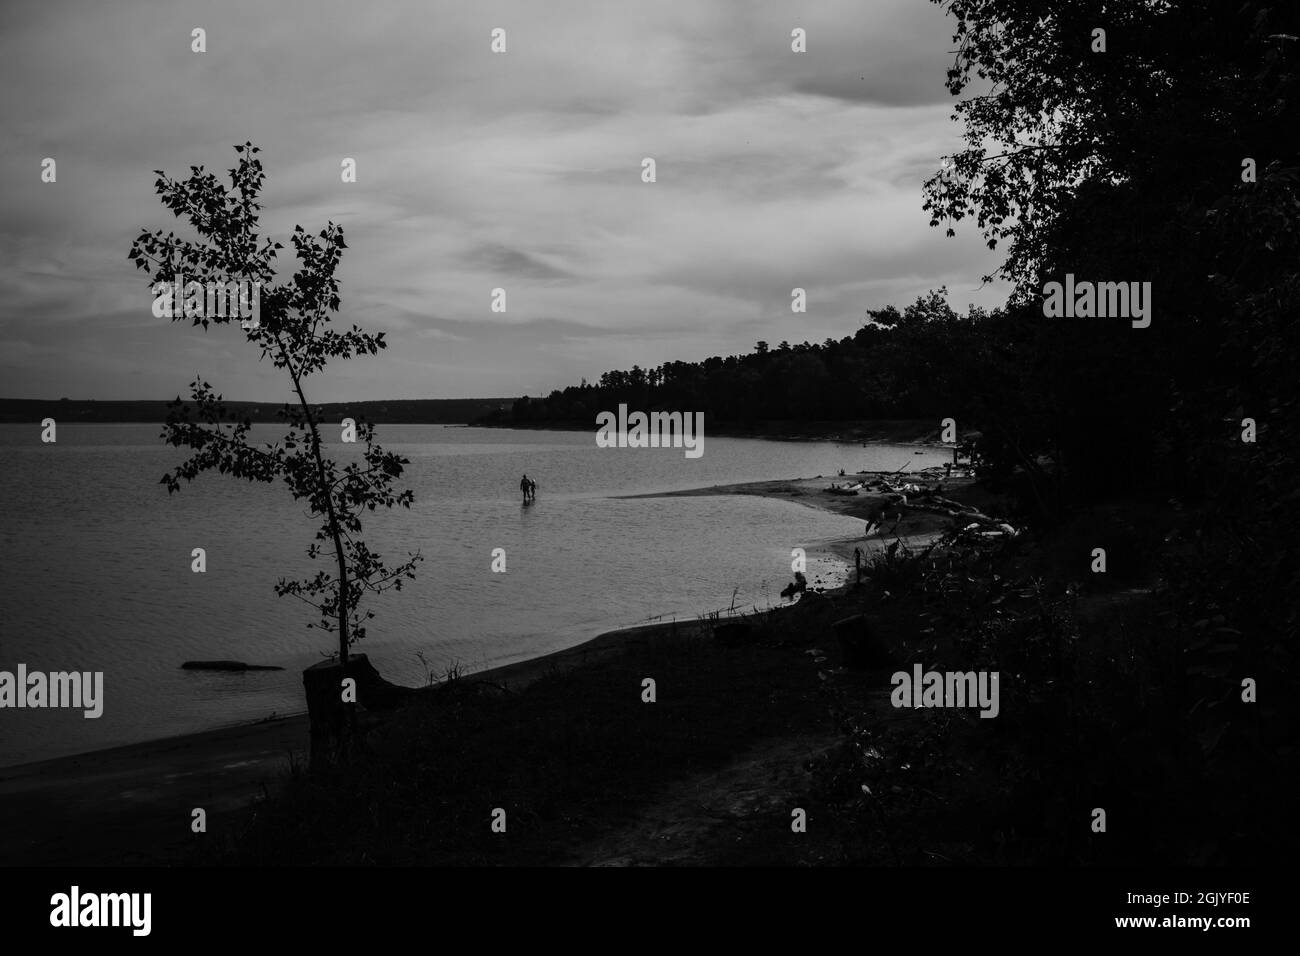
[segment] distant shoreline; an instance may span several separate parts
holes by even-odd
[[[929,420],[913,419],[887,419],[856,421],[811,421],[771,420],[745,424],[732,422],[712,423],[706,418],[706,434],[719,437],[748,438],[773,441],[806,442],[820,441],[851,444],[939,445],[937,424]],[[525,431],[588,431],[594,434],[597,427],[593,424],[575,423],[542,423],[532,424],[471,422],[468,427],[475,427]]]
[[[595,424],[572,422],[522,423],[487,422],[480,420],[511,403],[513,399],[488,398],[480,399],[430,399],[324,403],[314,406],[325,419],[334,420],[351,417],[378,425],[435,425],[527,431],[595,432]],[[847,421],[764,420],[749,423],[705,421],[709,436],[799,442],[875,443],[938,445],[938,424],[925,419],[878,419]],[[36,424],[49,417],[60,423],[129,424],[162,424],[167,420],[169,402],[165,400],[0,399],[0,424]],[[284,403],[226,402],[227,410],[234,419],[247,418],[255,424],[279,424],[278,412]]]
[[[166,400],[99,400],[67,399],[53,400],[0,398],[0,424],[35,424],[50,416],[60,423],[161,424],[166,421],[170,402]],[[498,398],[440,399],[394,400],[317,403],[313,405],[323,417],[333,420],[350,417],[378,424],[466,424],[509,405],[514,399]],[[226,401],[226,410],[236,419],[246,418],[255,423],[279,424],[278,413],[286,403]]]

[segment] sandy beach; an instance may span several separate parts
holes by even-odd
[[[854,495],[833,494],[826,491],[831,485],[850,486],[860,483],[872,484],[883,479],[898,485],[919,481],[924,485],[942,488],[945,494],[961,494],[968,499],[976,487],[969,478],[946,478],[931,472],[922,478],[905,472],[889,473],[863,473],[847,476],[834,476],[728,484],[657,494],[632,495],[627,498],[686,497],[721,495],[750,495],[793,502],[801,505],[861,519],[865,524],[885,508],[888,518],[881,533],[847,537],[826,542],[826,549],[849,562],[853,561],[854,548],[861,547],[864,552],[881,547],[898,537],[912,543],[927,538],[948,524],[948,517],[940,512],[897,507],[896,496],[867,487]],[[902,514],[898,521],[893,520],[896,514]]]
[[[181,857],[190,841],[190,819],[193,808],[205,808],[209,821],[237,812],[262,796],[295,764],[304,762],[309,742],[308,716],[304,713],[14,766],[0,769],[0,866],[85,864],[104,865],[154,863]],[[608,632],[572,648],[468,675],[467,680],[488,681],[517,691],[546,674],[604,660],[628,651],[662,629],[659,624]]]
[[[133,864],[185,861],[193,840],[190,825],[193,808],[205,809],[210,830],[268,793],[294,764],[302,765],[308,743],[308,717],[300,714],[0,769],[0,865]],[[828,485],[887,479],[895,483],[915,479],[913,475],[862,475],[847,477],[797,479],[725,485],[639,497],[754,495],[787,501],[868,520],[891,500],[887,494],[864,491],[855,496],[828,494]],[[546,675],[613,660],[663,636],[673,624],[652,624],[606,633],[584,643],[548,655],[468,675],[465,680],[495,683],[516,692]],[[855,547],[870,552],[899,537],[914,544],[932,538],[949,520],[940,513],[906,509],[898,522],[886,521],[889,538],[857,536],[827,543],[828,549],[851,562]],[[957,478],[941,482],[945,494],[972,491],[970,480]]]

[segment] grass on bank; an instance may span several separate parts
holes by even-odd
[[[259,805],[236,837],[206,862],[269,864],[533,864],[569,862],[572,851],[617,827],[675,780],[720,765],[764,739],[815,725],[830,728],[814,668],[793,660],[797,653],[779,645],[723,648],[712,641],[705,626],[691,623],[646,639],[615,659],[552,674],[513,694],[462,677],[391,716],[368,738],[368,751],[349,767],[318,776],[295,771],[282,793]],[[774,816],[770,823],[777,856],[788,862],[789,816]],[[492,810],[506,809],[507,833],[490,831]],[[655,679],[656,703],[642,702],[642,680]],[[759,838],[760,857],[773,844]]]

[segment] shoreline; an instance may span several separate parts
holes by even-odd
[[[178,861],[190,840],[189,818],[192,808],[203,807],[210,824],[235,815],[259,800],[293,768],[305,766],[310,741],[308,713],[304,712],[24,763],[0,768],[0,866],[89,865],[151,865],[163,860]],[[544,676],[616,658],[646,643],[673,624],[650,623],[606,632],[571,647],[466,675],[456,682],[495,684],[518,691]],[[135,857],[122,855],[122,847],[148,847]],[[160,841],[160,829],[170,835]]]
[[[689,489],[608,496],[617,500],[675,497],[750,496],[787,501],[830,513],[866,519],[885,500],[881,495],[832,496],[821,493],[826,482],[849,481],[850,477],[890,475],[902,478],[910,473],[862,472],[847,476],[765,480],[715,485]],[[0,799],[4,794],[4,783],[44,765],[87,760],[98,755],[123,754],[143,748],[161,747],[172,742],[296,721],[302,721],[305,733],[307,709],[299,710],[131,742],[112,744],[74,753],[0,765]],[[601,632],[579,643],[531,658],[498,665],[465,674],[464,679],[500,681],[504,677],[529,683],[541,674],[532,674],[535,669],[547,670],[557,659],[584,649],[594,650],[616,636],[671,625],[672,620],[660,620],[661,615],[653,619]],[[818,550],[852,564],[854,548],[864,539],[847,537],[818,541]],[[929,533],[928,522],[905,519],[900,525],[898,537],[910,540]],[[824,590],[832,592],[848,585],[847,573],[845,584]],[[967,480],[950,478],[949,484]],[[683,626],[689,621],[682,619],[677,622]]]
[[[31,865],[131,863],[121,855],[121,847],[141,846],[139,863],[181,853],[190,840],[188,818],[191,808],[204,807],[210,820],[238,813],[263,796],[295,766],[303,766],[310,739],[306,710],[297,713],[13,765],[0,768],[0,866],[13,865],[12,857]],[[457,680],[495,684],[517,691],[548,675],[618,659],[670,631],[698,626],[694,621],[658,621],[607,631],[578,644],[536,657],[467,674]],[[752,495],[790,501],[845,516],[864,517],[879,508],[887,495],[842,496],[825,493],[827,483],[849,479],[810,478],[721,485],[681,491],[623,496],[627,498],[732,495]],[[817,547],[848,561],[849,569],[841,586],[820,590],[828,596],[851,588],[853,549],[860,546],[867,555],[896,538],[915,544],[931,539],[947,521],[936,513],[907,513],[887,538],[854,536],[822,542]],[[175,836],[159,848],[157,832],[162,818]],[[941,484],[950,488],[971,484],[970,479],[949,479]],[[78,844],[98,848],[88,860]],[[798,606],[802,599],[775,607],[781,611]],[[94,831],[96,836],[79,840],[77,834]]]
[[[755,439],[769,441],[909,445],[932,447],[949,447],[937,439],[938,430],[929,419],[878,419],[867,422],[821,421],[806,422],[779,420],[763,421],[748,425],[729,423],[710,425],[708,434],[718,437]],[[591,432],[595,426],[591,424],[574,422],[521,423],[484,422],[470,422],[463,427],[486,428],[522,431],[550,431]]]
[[[936,511],[908,509],[895,524],[892,516],[896,513],[895,496],[886,492],[864,490],[855,495],[829,494],[826,489],[829,484],[847,485],[855,481],[874,483],[885,479],[901,483],[921,479],[951,493],[969,493],[976,481],[968,477],[946,477],[932,473],[900,471],[896,472],[859,472],[852,475],[773,480],[717,485],[694,489],[618,496],[623,499],[714,496],[722,495],[753,496],[786,501],[826,512],[869,521],[884,507],[891,517],[885,524],[884,531],[869,538],[856,535],[824,542],[826,551],[852,563],[854,549],[866,542],[872,547],[863,547],[864,555],[885,546],[897,537],[909,542],[931,536],[948,524],[949,516]]]

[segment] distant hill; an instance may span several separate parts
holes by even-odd
[[[472,422],[491,413],[509,409],[515,398],[388,400],[321,404],[323,420],[336,421],[346,417],[378,423],[462,424]],[[38,422],[47,417],[59,421],[131,423],[160,423],[166,420],[168,401],[128,401],[0,399],[0,423]],[[258,422],[279,423],[277,415],[282,403],[226,402],[230,413]]]

